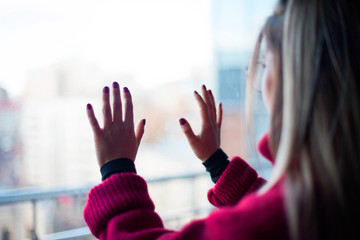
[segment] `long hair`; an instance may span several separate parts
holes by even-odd
[[[359,239],[360,193],[360,69],[360,43],[360,7],[359,1],[317,0],[290,0],[287,5],[284,17],[283,43],[282,50],[282,71],[283,81],[281,134],[276,152],[276,161],[272,177],[267,185],[260,192],[266,191],[283,177],[285,178],[285,192],[286,212],[289,223],[291,238],[296,239]]]

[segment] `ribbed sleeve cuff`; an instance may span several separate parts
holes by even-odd
[[[129,173],[136,173],[136,170],[135,165],[133,161],[127,158],[118,158],[120,159],[111,160],[113,161],[108,162],[102,166],[100,170],[102,177],[102,181],[103,181],[112,175],[116,173],[128,172]]]
[[[218,149],[211,157],[204,162],[203,161],[203,165],[206,167],[206,171],[210,173],[211,178],[214,183],[216,183],[229,164],[228,156],[224,153],[222,149]]]
[[[258,175],[256,171],[251,167],[242,159],[239,157],[234,157],[230,162],[228,166],[214,187],[208,193],[208,198],[211,204],[217,207],[227,205],[235,205],[247,191],[256,180]]]
[[[98,238],[101,232],[106,226],[110,219],[119,214],[135,209],[145,209],[154,210],[154,205],[148,193],[147,184],[143,178],[133,173],[120,173],[112,176],[100,184],[92,188],[88,196],[88,200],[84,210],[84,218],[94,236]]]

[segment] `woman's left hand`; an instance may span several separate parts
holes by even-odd
[[[110,91],[108,87],[104,87],[102,101],[103,99],[103,108],[102,110],[104,118],[104,125],[101,129],[95,116],[91,104],[87,104],[87,113],[94,135],[94,139],[98,164],[101,168],[105,163],[118,158],[127,158],[135,161],[137,153],[144,132],[145,120],[144,118],[138,125],[135,132],[134,128],[133,113],[133,107],[131,95],[129,91],[126,87],[123,89],[124,99],[124,116],[123,116],[121,96],[118,82],[114,82],[112,91],[113,97],[113,107],[111,108],[109,99]]]

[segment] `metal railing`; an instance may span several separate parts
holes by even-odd
[[[33,226],[31,231],[32,233],[31,239],[35,240],[42,239],[69,239],[79,237],[87,236],[91,235],[90,230],[86,227],[77,228],[45,235],[39,237],[37,226],[38,222],[37,213],[37,203],[44,200],[55,199],[64,195],[73,197],[78,196],[86,196],[90,190],[95,184],[88,184],[83,186],[71,187],[65,186],[61,187],[43,188],[37,187],[6,190],[0,191],[0,207],[21,203],[30,202],[32,207],[32,222]],[[180,180],[189,181],[193,187],[192,188],[192,198],[195,198],[196,190],[193,183],[194,183],[195,179],[206,176],[208,177],[207,173],[204,172],[200,173],[194,173],[182,175],[155,178],[145,179],[149,185],[157,183],[165,183],[176,180]],[[166,214],[160,214],[164,222],[171,221],[176,221],[186,217],[190,217],[202,213],[207,214],[212,208],[209,206],[201,207],[195,205],[178,213]]]

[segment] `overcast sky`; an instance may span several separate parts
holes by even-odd
[[[219,48],[226,46],[230,49],[240,45],[247,47],[252,44],[253,38],[242,37],[245,33],[252,37],[258,28],[251,27],[263,20],[255,16],[262,16],[269,8],[269,3],[274,0],[260,1],[245,1],[179,0],[48,0],[0,0],[0,86],[4,87],[14,96],[22,94],[28,72],[34,69],[45,67],[57,62],[69,59],[78,59],[98,65],[106,74],[121,73],[133,74],[137,80],[143,81],[144,86],[162,83],[171,80],[184,80],[193,67],[207,68],[211,63],[213,55],[213,45],[214,41]],[[231,25],[232,20],[226,18],[227,14],[222,14],[228,10],[223,6],[214,4],[214,10],[212,2],[234,2],[235,6],[240,4],[244,9],[242,16],[235,21],[232,26],[243,28],[242,33],[233,35],[231,27],[221,30],[219,26]],[[252,13],[245,9],[250,7],[258,9]],[[214,38],[213,28],[218,28]],[[214,25],[214,21],[220,23],[220,25]],[[249,4],[245,2],[262,2]],[[249,21],[242,20],[245,16]]]

